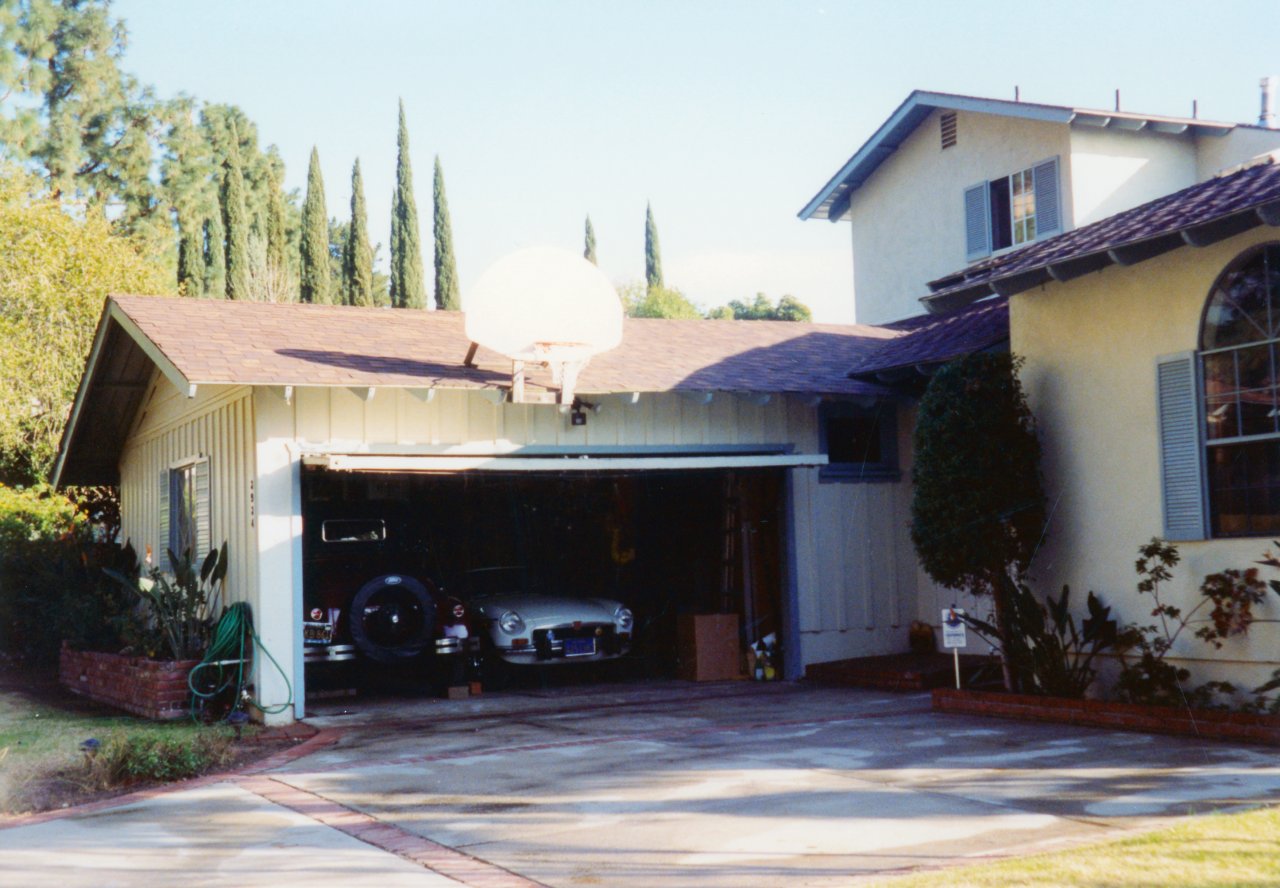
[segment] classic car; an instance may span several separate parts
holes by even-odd
[[[472,590],[467,599],[467,606],[485,652],[511,664],[541,664],[598,661],[622,656],[630,650],[634,622],[633,613],[620,602],[603,598],[576,598],[521,590],[519,578],[520,568],[488,568],[471,572]],[[477,590],[476,575],[484,574],[488,591]],[[495,585],[507,591],[492,591]]]

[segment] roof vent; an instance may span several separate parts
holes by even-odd
[[[957,145],[957,116],[955,111],[945,111],[940,116],[940,123],[941,145],[942,149],[946,149]]]
[[[1278,83],[1280,78],[1275,75],[1271,75],[1261,79],[1260,83],[1261,89],[1261,111],[1258,125],[1269,128],[1276,128],[1277,122],[1277,116],[1275,108],[1275,101]]]

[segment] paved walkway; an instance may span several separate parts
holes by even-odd
[[[488,695],[471,701],[387,701],[321,709],[310,721],[323,729],[304,757],[272,762],[263,770],[0,830],[0,879],[4,884],[74,886],[144,885],[473,886],[712,886],[839,885],[901,872],[1105,839],[1190,814],[1280,800],[1280,767],[1274,750],[1190,740],[932,714],[926,696],[782,685],[672,683]]]

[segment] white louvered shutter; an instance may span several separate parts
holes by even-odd
[[[1175,541],[1200,540],[1207,537],[1198,385],[1195,354],[1188,352],[1157,358],[1157,387],[1162,494],[1165,539]]]
[[[1058,157],[1037,164],[1033,169],[1035,206],[1036,237],[1040,238],[1060,233],[1063,229],[1060,195]]]
[[[984,182],[964,190],[965,231],[966,241],[966,260],[971,261],[985,257],[991,253],[989,194],[988,184]]]
[[[159,473],[158,542],[153,551],[154,564],[163,570],[171,569],[167,555],[167,551],[170,545],[170,490],[172,481],[170,470],[166,469]]]
[[[211,532],[210,483],[209,462],[206,458],[195,465],[195,512],[194,516],[195,534],[195,550],[192,560],[199,566],[212,547]]]

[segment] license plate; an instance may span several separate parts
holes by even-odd
[[[332,624],[326,623],[304,623],[304,643],[311,644],[328,644],[332,643],[334,633]]]
[[[564,657],[587,656],[594,655],[596,651],[595,638],[568,638],[564,640]]]

